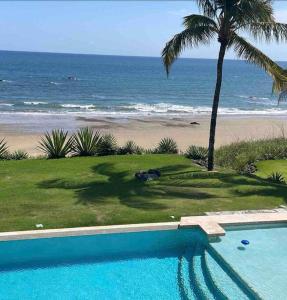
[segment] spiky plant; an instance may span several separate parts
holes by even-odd
[[[278,183],[285,183],[285,179],[282,173],[278,172],[274,172],[268,176],[267,179],[273,182]]]
[[[79,129],[74,135],[73,138],[73,152],[78,156],[93,156],[97,154],[97,150],[99,146],[101,139],[101,135],[99,131],[95,131],[95,132],[90,128],[88,127],[87,127]]]
[[[97,152],[99,156],[101,156],[112,155],[117,154],[118,148],[117,142],[115,137],[111,134],[106,134],[101,137],[101,140],[99,144]]]
[[[195,160],[206,160],[208,155],[208,149],[204,147],[200,146],[192,145],[186,150],[185,155],[186,157]]]
[[[68,138],[68,133],[69,132],[57,129],[49,133],[48,132],[42,137],[38,148],[44,152],[50,160],[51,159],[63,158],[70,153],[72,149],[73,141],[72,137]]]
[[[9,155],[9,159],[12,160],[21,160],[28,159],[29,157],[28,153],[22,150],[17,150],[13,152]]]
[[[287,81],[287,77],[283,69],[262,52],[245,39],[240,33],[247,32],[255,39],[268,41],[275,40],[276,42],[287,41],[287,24],[277,23],[274,16],[271,0],[196,0],[203,15],[193,14],[185,17],[183,22],[184,30],[176,35],[167,43],[162,52],[163,61],[168,75],[172,64],[187,47],[196,47],[202,44],[209,44],[212,39],[216,38],[220,45],[220,47],[217,64],[217,77],[213,100],[210,127],[208,158],[208,170],[213,170],[214,164],[214,153],[215,135],[218,109],[221,89],[224,57],[227,49],[233,48],[238,57],[243,59],[262,68],[266,72],[271,75],[277,88],[283,85]]]
[[[155,150],[155,153],[164,154],[174,154],[178,153],[178,147],[176,142],[171,138],[166,137],[166,138],[161,139],[161,140]]]
[[[118,154],[123,154],[121,155],[128,154],[141,154],[145,151],[142,148],[137,145],[134,141],[130,140],[131,141],[127,141],[125,145],[123,147],[119,148]]]
[[[8,148],[7,143],[4,138],[1,140],[0,141],[0,159],[6,159],[8,155]]]

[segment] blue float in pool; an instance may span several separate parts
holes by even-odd
[[[248,245],[250,242],[247,240],[243,240],[240,242],[244,245]]]

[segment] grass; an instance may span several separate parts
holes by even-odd
[[[266,179],[269,176],[273,173],[277,172],[282,173],[282,174],[285,178],[287,181],[287,160],[265,160],[267,161],[262,161],[257,163],[256,165],[258,169],[258,170],[256,173],[256,175]],[[287,194],[286,197],[287,199]]]
[[[52,160],[0,161],[0,231],[26,230],[35,229],[35,224],[42,223],[45,228],[53,228],[149,222],[173,221],[170,216],[175,216],[175,220],[179,220],[180,216],[202,214],[207,211],[273,208],[286,202],[287,186],[273,184],[256,176],[252,177],[246,177],[230,171],[225,171],[209,173],[192,164],[190,160],[178,155],[127,155],[123,156],[88,157]],[[144,183],[136,181],[133,174],[137,171],[150,168],[159,168],[163,176],[158,180]],[[260,162],[258,175],[261,176],[266,166],[261,167]]]

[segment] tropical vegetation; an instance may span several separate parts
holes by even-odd
[[[217,64],[217,76],[213,100],[210,127],[208,154],[208,170],[213,170],[214,166],[214,150],[217,115],[219,104],[222,81],[223,64],[226,51],[233,48],[238,57],[243,59],[262,68],[266,72],[273,78],[274,82],[273,88],[278,91],[282,91],[287,82],[286,72],[277,64],[247,40],[241,33],[247,33],[256,40],[283,42],[287,42],[287,24],[280,23],[276,22],[273,12],[272,4],[272,0],[197,0],[198,5],[203,15],[197,14],[193,14],[185,17],[183,22],[184,30],[174,36],[171,40],[167,42],[162,52],[163,61],[168,75],[173,63],[187,47],[191,48],[196,47],[202,44],[209,44],[212,39],[216,38],[220,45]]]
[[[62,158],[69,154],[73,148],[73,137],[68,137],[68,131],[65,131],[56,129],[51,132],[52,133],[47,132],[41,139],[40,143],[39,144],[39,149],[43,151],[47,156],[49,158]]]
[[[154,153],[162,154],[166,153],[167,154],[177,154],[179,150],[178,149],[177,143],[171,138],[166,137],[166,138],[161,139],[161,140],[158,145],[154,151]]]
[[[93,156],[97,154],[99,146],[101,142],[101,135],[99,131],[94,131],[90,128],[89,127],[85,127],[78,130],[73,136],[73,141],[71,150],[73,151],[75,155],[82,156]]]
[[[287,159],[287,138],[283,137],[264,139],[236,142],[217,148],[215,155],[215,160],[218,165],[225,168],[230,168],[235,170],[241,173],[254,173],[256,170],[255,164],[259,161],[270,160],[276,160]]]

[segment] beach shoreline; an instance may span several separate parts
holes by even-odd
[[[70,135],[79,128],[88,126],[103,133],[111,133],[117,138],[119,145],[123,145],[127,140],[133,140],[139,145],[146,148],[153,148],[164,137],[171,137],[177,142],[180,150],[183,151],[191,144],[207,146],[208,144],[210,115],[186,115],[136,116],[105,116],[85,115],[46,115],[34,117],[31,115],[22,116],[16,115],[8,119],[0,118],[0,139],[5,138],[11,152],[19,149],[27,151],[31,156],[40,155],[41,153],[37,146],[41,137],[45,132],[57,128],[61,128],[69,131]],[[286,116],[280,115],[265,115],[261,116],[239,115],[219,115],[218,120],[216,142],[216,147],[237,141],[282,136],[285,132],[287,135],[287,125]],[[194,122],[199,124],[190,124]]]

